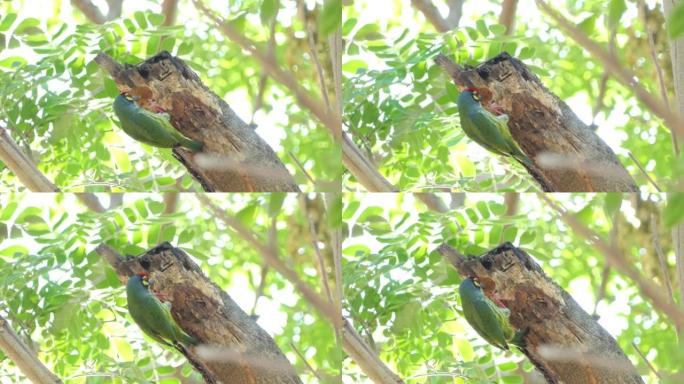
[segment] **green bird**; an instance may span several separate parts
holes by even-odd
[[[181,146],[196,152],[202,151],[203,143],[199,141],[192,140],[184,136],[171,125],[168,114],[164,113],[154,113],[138,106],[133,98],[122,92],[115,100],[113,104],[113,108],[115,113],[119,119],[121,127],[129,136],[136,140],[156,147],[167,148],[171,148],[177,146]]]
[[[508,116],[504,115],[496,116],[491,113],[482,107],[476,89],[472,88],[464,89],[460,94],[457,101],[461,126],[466,135],[471,139],[486,149],[499,155],[510,156],[525,165],[532,166],[532,162],[520,148],[511,135],[508,126]]]
[[[129,278],[126,287],[128,308],[129,312],[134,320],[145,334],[157,341],[167,346],[173,347],[183,352],[187,346],[194,345],[198,343],[197,339],[187,334],[177,325],[172,316],[168,307],[159,300],[149,291],[148,275],[145,273],[139,273]]]
[[[474,328],[476,332],[490,344],[504,350],[509,350],[509,343],[519,346],[523,346],[522,338],[526,332],[522,331],[516,332],[509,321],[510,311],[506,308],[499,307],[491,300],[485,296],[480,286],[471,278],[467,278],[459,285],[459,292],[461,299],[463,314],[470,325]]]

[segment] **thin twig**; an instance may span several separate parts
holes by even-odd
[[[316,184],[314,180],[295,156],[292,151],[288,151],[288,154],[292,160],[293,160],[300,170],[312,184],[312,186],[315,186]]]
[[[670,104],[664,79],[663,70],[658,60],[657,53],[654,41],[653,32],[650,30],[646,13],[647,7],[644,0],[637,0],[638,8],[644,27],[647,36],[646,37],[649,47],[649,49],[657,77],[660,91],[663,101],[669,110]],[[674,153],[679,156],[679,147],[677,138],[671,130],[671,139],[673,146]]]
[[[548,15],[559,24],[561,28],[567,31],[568,35],[595,57],[602,62],[605,67],[612,72],[619,81],[628,88],[632,89],[638,99],[656,115],[663,119],[666,125],[670,130],[675,132],[679,137],[684,138],[684,118],[680,115],[671,110],[661,101],[655,97],[641,85],[637,81],[638,77],[630,70],[623,67],[615,56],[604,50],[600,45],[593,41],[583,32],[571,22],[564,17],[544,0],[535,0],[542,11]]]
[[[310,365],[305,357],[297,348],[293,342],[290,342],[290,346],[304,363],[306,366],[311,372],[318,380],[321,383],[325,382],[324,381],[323,377],[321,377],[319,373]]]
[[[252,109],[252,116],[250,121],[250,125],[254,125],[254,119],[257,112],[261,108],[263,104],[263,100],[268,77],[268,73],[266,71],[262,71],[259,78],[258,89],[257,95],[254,101]],[[276,7],[276,13],[271,20],[270,23],[269,39],[267,47],[267,54],[273,58],[275,54],[275,39],[276,33],[277,17],[280,7]]]
[[[328,299],[330,303],[334,302],[330,287],[326,265],[318,243],[318,238],[316,232],[316,227],[306,202],[307,197],[303,194],[299,194],[299,200],[300,206],[307,219],[308,224],[311,237],[312,246],[317,259],[321,280]]]
[[[213,22],[213,23],[224,35],[237,44],[243,49],[250,53],[252,57],[260,63],[263,69],[269,73],[273,78],[291,90],[298,101],[302,106],[310,110],[318,120],[322,122],[332,133],[341,128],[341,120],[338,114],[329,112],[317,97],[309,94],[306,90],[301,87],[296,79],[292,74],[281,69],[275,61],[274,57],[262,52],[256,48],[256,44],[232,27],[232,25],[226,22],[210,10],[199,0],[192,0],[198,10]]]
[[[668,294],[674,304],[674,295],[668,271],[668,267],[666,261],[664,253],[660,245],[660,241],[658,233],[657,218],[656,214],[651,214],[651,224],[652,238],[658,259],[661,271],[663,275],[662,277],[666,286]]]
[[[605,255],[606,261],[627,277],[634,281],[644,296],[650,299],[654,307],[660,310],[669,317],[672,322],[678,327],[684,327],[684,311],[672,304],[670,300],[662,293],[662,288],[656,284],[648,280],[644,279],[619,249],[611,246],[601,239],[600,235],[584,225],[574,216],[569,214],[562,208],[543,193],[536,194],[550,207],[557,212],[562,220],[579,235],[583,237],[592,244]]]
[[[647,179],[654,187],[658,192],[662,192],[661,190],[655,182],[649,175],[641,164],[631,152],[632,151],[628,151],[629,156],[637,166],[642,173],[643,174],[644,174]]]
[[[684,310],[684,282],[684,259],[684,222],[680,222],[672,227],[672,238],[673,248],[675,253],[677,276],[679,283],[679,287],[680,305]]]
[[[592,113],[592,126],[595,126],[596,115],[600,112],[603,107],[604,98],[607,90],[607,82],[610,77],[610,73],[608,70],[604,70],[599,83],[599,90],[594,107]],[[608,45],[609,52],[611,55],[615,55],[616,48],[616,44],[617,26],[615,26],[611,29],[611,33]]]
[[[250,314],[253,317],[256,313],[256,308],[259,300],[263,295],[265,287],[266,276],[267,276],[269,270],[269,266],[265,263],[262,267],[261,272],[260,281],[256,291],[254,300]]]
[[[314,38],[314,31],[313,29],[316,24],[308,21],[307,18],[308,10],[305,2],[301,2],[302,12],[300,12],[307,36],[307,40],[312,60],[315,65],[320,88],[324,103],[327,109],[330,110],[331,106],[329,101],[327,88],[325,84],[325,78],[323,68],[319,60],[316,50],[316,44]]]
[[[210,209],[218,219],[222,221],[240,235],[246,241],[252,245],[262,256],[266,263],[277,271],[293,284],[311,304],[330,320],[335,323],[338,323],[343,319],[336,313],[335,308],[298,276],[296,272],[288,266],[279,258],[277,250],[274,250],[270,245],[266,245],[262,243],[254,232],[248,229],[236,218],[227,214],[217,206],[204,194],[194,194],[199,201]]]
[[[646,357],[638,347],[636,343],[632,340],[631,344],[635,350],[646,364],[647,364],[653,373],[660,379],[662,379],[661,375],[657,372],[657,371],[648,360]]]
[[[594,307],[593,315],[597,315],[598,306],[605,296],[607,288],[607,284],[609,279],[611,268],[609,263],[605,263],[601,275],[601,283],[598,290]],[[618,218],[619,220],[620,211],[616,210],[613,215],[612,220],[612,226],[610,234],[610,243],[612,247],[618,247],[618,233],[619,223]]]

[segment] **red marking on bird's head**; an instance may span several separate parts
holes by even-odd
[[[471,88],[468,88],[464,89],[464,92],[468,92],[475,93],[479,91],[475,88],[469,87]]]
[[[138,276],[143,277],[149,277],[149,274],[146,272],[139,272],[135,274]]]

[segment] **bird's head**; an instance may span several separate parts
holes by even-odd
[[[468,276],[467,279],[471,281],[474,287],[475,286],[477,288],[481,288],[479,278],[476,276]]]
[[[470,93],[474,100],[479,101],[480,101],[480,93],[478,89],[473,87],[470,87],[463,90],[463,92],[465,92]]]
[[[134,276],[138,277],[143,285],[148,285],[149,283],[149,273],[145,272],[139,272],[134,275]]]
[[[140,98],[139,96],[133,95],[127,92],[122,92],[121,95],[122,96],[128,101],[131,102],[137,102]]]

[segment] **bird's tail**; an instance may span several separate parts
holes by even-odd
[[[183,137],[180,141],[181,145],[195,152],[201,152],[204,146],[203,142],[189,139]]]

